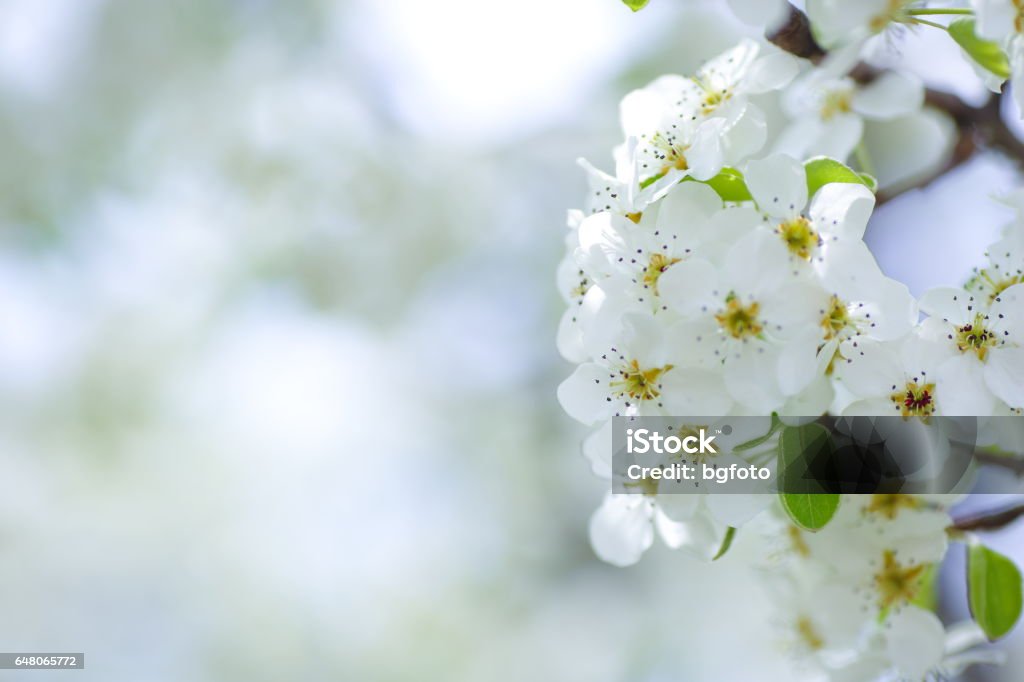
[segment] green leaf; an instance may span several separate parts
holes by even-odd
[[[643,180],[639,183],[640,190],[645,189],[654,183],[662,178],[666,175],[667,171],[664,171]]]
[[[705,181],[701,181],[689,176],[682,178],[681,182],[700,182],[709,186],[718,193],[722,201],[737,202],[749,201],[753,199],[742,174],[739,170],[729,167],[724,167],[717,175]],[[666,175],[668,171],[663,171],[640,182],[640,188],[645,189]]]
[[[741,172],[733,168],[725,167],[719,174],[704,182],[717,192],[724,201],[739,202],[752,200],[752,196]]]
[[[795,524],[805,530],[813,532],[823,529],[834,515],[839,505],[839,495],[823,493],[781,493],[780,498],[784,509]]]
[[[716,561],[727,553],[733,542],[737,528],[729,526],[719,550],[713,558],[712,561]]]
[[[812,198],[822,186],[831,183],[863,184],[873,191],[877,183],[871,176],[859,174],[841,162],[825,157],[818,157],[805,163],[808,187],[808,196]]]
[[[635,12],[643,8],[648,4],[649,0],[622,0],[626,5]]]
[[[939,575],[938,564],[933,563],[928,565],[925,571],[920,578],[920,586],[917,593],[911,601],[912,604],[926,610],[935,612],[938,605],[938,577]]]
[[[979,65],[1002,79],[1009,79],[1011,72],[1009,62],[1006,55],[997,43],[979,38],[975,30],[975,21],[971,19],[960,19],[950,24],[948,28],[949,34],[958,45]]]
[[[839,505],[839,495],[819,489],[812,477],[808,476],[808,464],[823,452],[830,453],[834,449],[828,429],[817,423],[811,423],[799,426],[784,426],[779,438],[778,465],[780,488],[780,498],[783,508],[798,527],[811,532],[824,528],[834,515]]]
[[[691,177],[686,177],[682,181],[700,182],[707,185],[716,191],[723,201],[736,202],[751,201],[752,197],[742,174],[739,170],[729,167],[724,167],[719,174],[706,181],[698,181]]]
[[[1006,635],[1013,627],[1020,616],[1022,608],[1022,574],[1010,559],[980,544],[973,544],[968,551],[968,594],[970,609],[975,620],[984,631],[990,640],[994,641]]]
[[[862,181],[873,193],[877,192],[878,186],[878,182],[876,178],[870,174],[862,172],[858,174]]]

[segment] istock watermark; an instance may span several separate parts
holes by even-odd
[[[766,467],[758,467],[752,464],[745,467],[739,466],[734,462],[725,467],[710,464],[703,462],[696,465],[682,462],[658,467],[647,467],[636,464],[630,465],[627,469],[627,477],[633,481],[659,480],[690,481],[715,481],[719,483],[725,483],[731,480],[756,480],[767,481],[772,478],[772,470]]]
[[[771,468],[752,465],[742,466],[734,461],[725,466],[702,461],[689,462],[682,460],[654,466],[646,466],[636,463],[628,465],[626,473],[628,479],[635,482],[650,481],[715,481],[721,484],[731,480],[752,480],[769,481],[772,476]],[[665,435],[656,430],[646,428],[630,429],[626,430],[627,443],[626,452],[632,455],[640,454],[675,455],[682,453],[693,455],[716,455],[720,453],[714,446],[716,435],[709,435],[707,428],[699,428],[693,433],[672,433]]]
[[[966,492],[1024,493],[1024,480],[975,476],[977,457],[993,457],[991,447],[998,440],[1024,442],[1024,417],[1011,416],[995,418],[953,417],[905,418],[901,416],[867,417],[615,417],[612,422],[612,492],[634,494],[755,493],[899,493],[912,494]]]
[[[714,435],[708,436],[706,430],[702,428],[695,434],[682,436],[674,435],[663,436],[658,432],[643,428],[641,429],[627,429],[627,452],[644,454],[650,451],[660,454],[675,454],[681,451],[690,454],[717,454],[717,450],[713,447]]]

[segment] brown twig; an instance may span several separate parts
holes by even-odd
[[[1012,523],[1024,515],[1024,503],[1000,510],[985,512],[956,520],[951,528],[960,531],[979,531],[998,530]],[[1009,471],[1018,477],[1024,476],[1024,459],[1016,457],[999,455],[987,452],[978,451],[973,454],[975,458],[981,465],[995,466]]]
[[[789,15],[786,22],[774,32],[767,36],[768,40],[784,50],[799,57],[805,58],[816,64],[820,62],[827,54],[823,48],[817,43],[812,34],[809,20],[805,13],[791,5]]]
[[[932,174],[909,187],[901,188],[894,192],[880,194],[878,201],[883,203],[910,189],[925,187],[971,159],[981,150],[995,150],[1016,163],[1024,171],[1024,145],[1008,127],[1001,114],[1002,94],[992,95],[984,106],[978,107],[970,106],[952,93],[928,89],[925,98],[925,104],[948,114],[953,120],[957,129],[957,138],[950,157],[944,165]]]
[[[999,510],[986,512],[956,520],[951,528],[960,531],[981,531],[1001,529],[1024,515],[1024,504]],[[979,464],[1002,468],[1012,473],[1017,477],[1024,477],[1024,459],[1018,457],[999,455],[982,451],[976,451],[973,456]]]
[[[945,165],[936,172],[910,186],[879,194],[878,203],[883,203],[910,189],[924,187],[971,159],[980,150],[989,149],[998,151],[1014,161],[1024,171],[1024,144],[1007,126],[1001,114],[1002,95],[993,95],[986,104],[980,107],[972,106],[953,94],[928,88],[924,104],[949,114],[957,127],[957,139],[950,156]],[[768,36],[768,40],[782,49],[817,64],[826,56],[826,52],[815,42],[807,16],[797,8],[790,6],[790,14],[786,22],[780,29]],[[861,64],[850,75],[861,83],[870,82],[880,75],[879,70]]]
[[[1022,504],[1000,510],[987,512],[955,520],[951,528],[962,532],[973,531],[989,531],[1001,529],[1009,525],[1024,515],[1024,504]]]

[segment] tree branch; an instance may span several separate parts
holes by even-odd
[[[1000,510],[992,511],[966,517],[961,519],[955,520],[951,528],[964,532],[969,531],[989,531],[1001,529],[1009,525],[1024,515],[1024,503]]]
[[[924,187],[971,159],[979,150],[990,149],[1001,152],[1024,170],[1024,144],[1007,126],[1001,114],[1002,95],[993,95],[983,107],[972,106],[951,93],[929,89],[926,91],[925,104],[948,114],[956,124],[957,138],[951,157],[945,165],[930,176],[910,186],[891,192],[879,194],[878,203],[883,203],[910,189]],[[791,5],[788,19],[780,29],[767,36],[768,40],[783,50],[817,64],[821,62],[827,54],[816,42],[812,34],[809,21],[805,13]],[[870,82],[881,74],[878,70],[866,65],[859,65],[850,76],[862,83]]]
[[[986,512],[955,520],[951,528],[960,531],[982,531],[1002,529],[1024,515],[1024,503],[1000,510]],[[999,455],[988,452],[976,451],[973,456],[980,464],[998,467],[1009,471],[1019,478],[1024,476],[1024,459],[1016,457]]]
[[[817,64],[828,54],[817,43],[812,34],[809,20],[805,13],[790,4],[789,15],[786,22],[774,32],[767,36],[768,40],[782,49],[799,57],[808,59],[813,63]]]
[[[928,177],[918,182],[912,187],[907,187],[891,193],[879,193],[879,205],[910,189],[924,187],[970,160],[979,152],[987,149],[999,152],[1014,162],[1020,169],[1024,171],[1024,145],[1008,127],[1001,114],[1002,94],[993,94],[983,107],[973,107],[951,93],[928,89],[925,98],[925,104],[948,114],[953,120],[957,129],[957,137],[952,154],[946,164]]]

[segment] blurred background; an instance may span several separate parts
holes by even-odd
[[[605,490],[577,453],[583,430],[562,414],[553,389],[572,370],[553,349],[562,305],[554,284],[567,209],[581,204],[585,186],[576,156],[610,169],[620,96],[663,72],[684,72],[758,28],[741,26],[714,2],[655,1],[635,16],[616,0],[379,0],[372,2],[333,0],[3,0],[0,11],[0,650],[84,652],[88,668],[79,672],[0,673],[0,679],[153,680],[792,680],[786,642],[774,635],[766,600],[748,578],[743,544],[713,567],[658,548],[628,571],[602,565],[589,550],[585,522]],[[963,281],[1010,214],[988,199],[1016,183],[1007,161],[984,155],[928,189],[884,206],[869,237],[885,271],[915,288]],[[955,52],[909,35],[898,50],[925,75],[977,102],[984,94]]]

